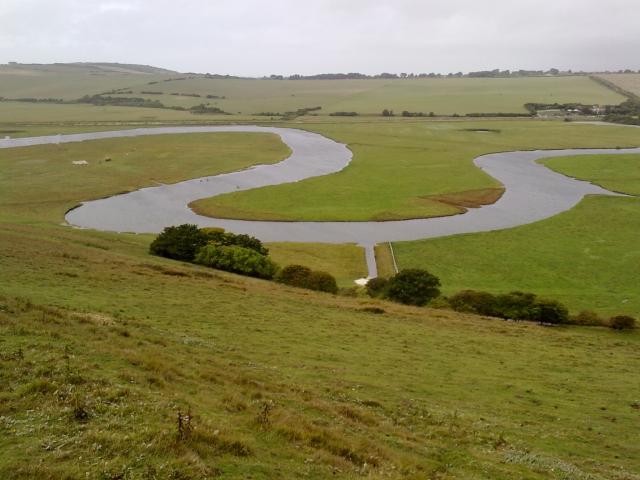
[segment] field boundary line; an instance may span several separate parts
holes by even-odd
[[[389,247],[393,263],[393,266],[396,274],[399,272],[395,256],[392,244],[391,242],[388,242]]]

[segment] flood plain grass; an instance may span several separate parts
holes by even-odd
[[[562,157],[545,160],[546,165],[564,174],[593,182],[606,188],[636,196],[624,197],[589,196],[573,209],[551,218],[535,223],[501,231],[472,234],[423,241],[393,243],[400,267],[418,266],[427,268],[441,278],[446,292],[451,293],[465,289],[485,290],[498,293],[517,290],[530,291],[562,301],[575,311],[582,309],[595,310],[605,315],[624,313],[640,317],[640,296],[636,287],[640,263],[640,253],[637,238],[640,227],[640,200],[637,195],[640,190],[640,155],[598,155]]]
[[[504,151],[534,149],[603,147],[630,147],[640,145],[640,130],[622,127],[610,127],[546,121],[475,121],[404,122],[392,120],[387,122],[319,124],[294,124],[347,144],[354,154],[352,161],[342,172],[299,182],[233,193],[196,201],[190,204],[198,213],[220,218],[279,220],[340,221],[392,220],[452,215],[464,212],[467,207],[494,202],[502,194],[501,184],[473,165],[473,158],[483,154]]]

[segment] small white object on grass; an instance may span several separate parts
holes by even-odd
[[[368,278],[361,278],[354,281],[358,286],[366,286],[370,279]]]
[[[75,165],[88,165],[88,162],[85,160],[80,160],[78,161],[72,161],[72,164]]]

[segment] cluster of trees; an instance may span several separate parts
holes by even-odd
[[[381,298],[409,305],[424,306],[440,295],[440,280],[435,276],[425,270],[419,269],[406,269],[401,271],[391,278],[380,277],[369,280],[366,286],[367,293],[372,297],[377,298]]]
[[[406,111],[406,110],[402,112],[402,116],[405,117],[433,117],[435,116],[434,112],[425,113],[423,112],[414,112]]]
[[[126,88],[114,89],[104,92],[100,95],[105,95],[124,94],[133,94],[133,92],[131,89],[124,87]]]
[[[505,319],[532,321],[542,324],[567,324],[608,326],[613,329],[622,330],[635,328],[636,322],[634,318],[626,315],[617,315],[607,320],[590,311],[583,311],[574,316],[570,315],[566,306],[555,300],[541,298],[532,293],[516,291],[504,294],[494,294],[482,291],[465,290],[448,297],[440,296],[440,282],[437,277],[423,269],[406,269],[390,278],[381,277],[372,279],[366,285],[367,294],[371,297],[385,299],[409,305],[423,306],[432,302],[440,308],[449,308],[459,312],[475,314]]]
[[[187,108],[180,106],[168,106],[159,101],[141,97],[116,97],[100,94],[96,95],[87,95],[75,101],[61,103],[83,103],[98,106],[142,107],[147,108],[154,108],[167,109],[181,111],[187,111],[193,114],[229,114],[218,107],[203,103],[198,105]],[[189,96],[195,96],[195,94]]]
[[[321,105],[314,107],[309,107],[301,108],[295,111],[291,111],[285,112],[284,116],[283,114],[283,119],[292,119],[296,118],[300,116],[304,116],[312,112],[318,111],[322,109]]]
[[[557,110],[561,110],[566,112],[573,111],[577,111],[585,115],[590,115],[594,113],[594,105],[586,105],[579,103],[539,103],[532,102],[524,104],[524,106],[533,116],[539,111],[550,110],[548,109]]]
[[[152,100],[141,97],[117,97],[106,95],[97,94],[95,95],[86,95],[77,100],[77,103],[83,103],[98,106],[119,106],[134,107],[157,108],[168,108],[158,100]]]
[[[198,104],[200,105],[190,107],[188,110],[194,114],[229,114],[218,107],[207,104]]]
[[[456,311],[472,313],[506,319],[535,321],[540,323],[557,324],[569,323],[569,313],[567,308],[558,301],[538,298],[534,293],[516,292],[494,295],[488,292],[465,290],[448,298],[448,304]]]
[[[149,250],[151,254],[168,258],[197,264],[242,275],[270,280],[274,279],[281,283],[298,287],[336,294],[338,290],[336,279],[327,272],[315,271],[300,265],[291,265],[281,269],[269,257],[269,251],[259,239],[245,234],[234,234],[218,228],[199,228],[191,223],[165,228],[150,245]]]
[[[450,78],[454,77],[485,78],[495,78],[518,77],[533,76],[556,75],[570,75],[574,73],[570,70],[563,72],[555,68],[547,70],[524,70],[522,69],[514,71],[497,69],[491,70],[471,72],[465,74],[462,72],[443,74],[434,72],[428,73],[392,73],[384,72],[379,74],[369,75],[357,72],[343,73],[326,73],[311,75],[304,75],[296,74],[288,76],[274,74],[263,78],[274,80],[343,80],[352,79],[356,80],[371,79],[402,79],[425,78]]]
[[[0,101],[9,102],[15,102],[38,103],[50,103],[61,104],[66,103],[65,100],[57,98],[35,98],[31,97],[11,98],[0,97]]]
[[[340,111],[336,112],[330,113],[330,116],[344,116],[351,117],[360,115],[356,112]]]
[[[172,93],[169,95],[178,96],[193,97],[200,98],[201,96],[200,94],[194,93],[186,93],[174,92],[176,93]]]
[[[150,253],[155,255],[182,261],[196,263],[215,268],[254,277],[272,279],[277,271],[277,265],[268,258],[269,251],[259,240],[248,235],[228,233],[221,229],[209,228],[200,229],[195,225],[187,224],[165,228],[150,245]]]
[[[616,106],[607,106],[605,113],[605,120],[610,122],[631,125],[640,125],[640,100],[636,100],[634,97]]]

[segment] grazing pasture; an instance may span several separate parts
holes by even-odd
[[[347,144],[355,154],[351,164],[339,173],[294,183],[228,194],[194,202],[191,206],[199,213],[215,217],[255,219],[339,221],[352,220],[391,220],[460,214],[467,208],[493,202],[502,194],[501,185],[473,165],[473,159],[482,154],[510,150],[591,147],[630,147],[640,145],[640,130],[624,127],[606,127],[569,123],[525,120],[517,121],[490,121],[406,122],[393,120],[388,122],[365,123],[303,124],[306,128]]]
[[[544,162],[550,167],[564,174],[592,181],[607,188],[637,196],[636,197],[588,197],[573,209],[550,219],[508,230],[394,244],[395,253],[401,268],[420,266],[428,269],[441,277],[446,293],[469,289],[503,292],[515,290],[531,291],[563,302],[573,310],[590,309],[608,315],[623,312],[636,316],[640,315],[640,297],[637,286],[638,273],[640,269],[640,251],[638,247],[638,233],[640,229],[640,201],[637,197],[640,187],[640,155],[618,156],[558,157]]]
[[[406,307],[362,296],[331,296],[148,255],[151,236],[79,230],[61,225],[65,211],[81,201],[147,186],[276,162],[290,154],[275,135],[218,133],[129,138],[0,150],[0,385],[0,478],[234,478],[549,479],[635,479],[640,471],[640,447],[636,440],[640,393],[634,378],[639,366],[640,334],[593,327],[546,327],[427,308]],[[281,125],[310,129],[350,145],[355,161],[341,174],[204,202],[200,205],[257,218],[266,213],[304,219],[377,219],[454,214],[499,194],[500,186],[472,165],[473,157],[491,151],[538,148],[639,146],[639,129],[532,121],[434,121],[374,117],[349,119],[309,115]],[[636,289],[640,208],[638,197],[589,197],[572,210],[542,222],[499,232],[393,245],[400,267],[425,267],[440,277],[445,294],[467,287],[499,292],[524,289],[604,314],[640,313]],[[229,110],[256,113],[254,107],[302,108],[322,99],[323,113],[358,105],[374,110],[384,103],[436,104],[425,84],[400,81],[290,82],[197,79],[176,81],[176,91],[226,96]],[[0,135],[22,136],[176,123],[243,120],[244,116],[203,117],[173,110],[0,102]],[[176,74],[138,66],[84,66],[82,81],[65,79],[70,67],[33,67],[44,79],[13,81],[10,92],[69,95],[111,88],[156,89],[151,83]],[[509,91],[512,79],[470,83],[479,93],[454,106],[519,106],[534,93],[555,98],[605,101],[610,92],[580,76],[566,79],[522,79],[521,93]],[[299,263],[334,274],[343,288],[366,272],[362,250],[354,245],[270,244],[271,255],[280,265]],[[548,165],[560,172],[638,195],[637,156],[552,159]],[[463,94],[445,79],[439,84],[443,105]],[[393,268],[388,248],[380,246],[377,257],[383,273]],[[1,67],[0,89],[7,87],[6,67]],[[198,101],[198,97],[174,96],[173,101]],[[253,87],[255,97],[241,97]]]
[[[338,297],[237,276],[147,255],[149,237],[74,230],[54,225],[2,221],[0,227],[0,377],[5,387],[0,395],[0,475],[15,478],[53,477],[148,476],[157,471],[175,478],[197,478],[215,473],[230,478],[293,476],[351,478],[364,472],[371,478],[489,478],[493,479],[630,478],[640,469],[638,445],[634,441],[639,390],[629,379],[637,369],[638,332],[618,333],[600,328],[550,328],[362,299]],[[189,433],[177,429],[177,413],[193,416]]]

